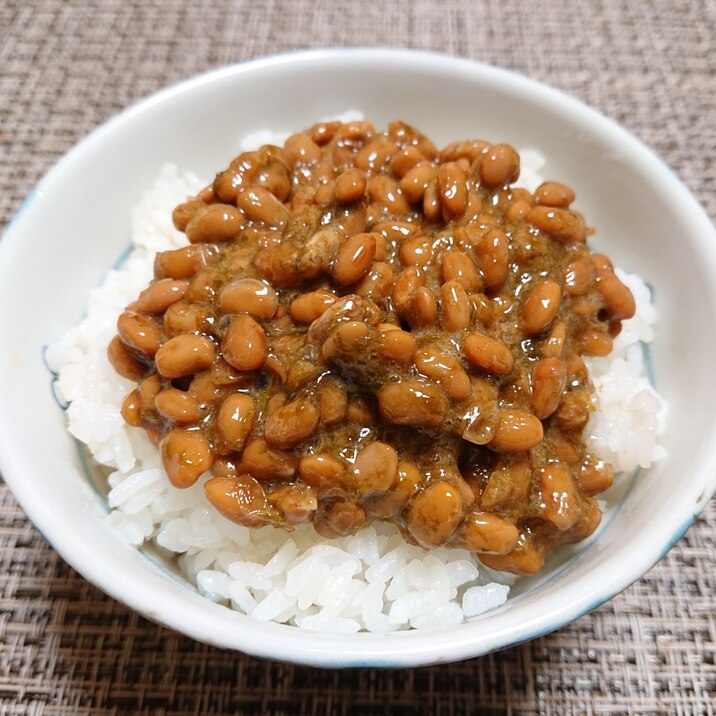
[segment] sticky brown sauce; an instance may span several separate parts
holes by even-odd
[[[329,122],[290,137],[283,147],[268,146],[237,156],[200,194],[174,209],[174,223],[189,239],[188,247],[156,255],[154,281],[122,315],[108,354],[118,372],[138,383],[122,405],[127,423],[144,429],[158,445],[168,477],[176,487],[189,487],[210,469],[205,489],[210,502],[229,519],[251,527],[269,524],[285,528],[307,521],[326,537],[350,534],[372,519],[394,521],[407,541],[425,546],[454,545],[470,549],[489,566],[518,573],[536,573],[550,547],[585,539],[602,518],[594,496],[612,484],[612,467],[588,451],[582,434],[594,406],[594,393],[582,356],[607,354],[623,320],[634,314],[634,300],[606,257],[589,251],[584,217],[570,208],[575,195],[567,186],[549,181],[532,193],[512,186],[519,176],[519,156],[511,146],[475,140],[456,142],[439,151],[427,137],[400,121],[379,132],[369,122]]]

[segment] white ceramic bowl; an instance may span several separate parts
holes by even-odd
[[[0,469],[22,506],[59,553],[91,582],[144,615],[202,641],[263,656],[322,666],[409,666],[472,657],[555,630],[618,593],[659,560],[699,514],[716,486],[716,424],[713,406],[716,383],[712,362],[716,349],[716,232],[702,209],[669,169],[638,141],[609,120],[568,96],[518,75],[466,61],[429,54],[386,50],[337,50],[279,56],[218,70],[162,91],[122,113],[81,142],[50,171],[23,205],[0,243]],[[522,580],[503,607],[474,621],[441,631],[343,635],[306,632],[292,627],[260,623],[202,598],[192,587],[176,580],[118,537],[104,521],[105,509],[86,477],[76,448],[50,390],[50,376],[43,362],[43,347],[80,319],[90,291],[128,246],[130,208],[150,185],[163,162],[171,161],[209,178],[237,150],[239,137],[263,127],[277,131],[307,127],[320,117],[342,113],[349,108],[359,109],[379,127],[396,118],[406,119],[440,143],[475,136],[540,150],[548,159],[545,174],[577,189],[579,207],[599,230],[597,242],[623,268],[640,273],[653,287],[660,320],[652,354],[656,385],[671,405],[664,442],[670,455],[651,470],[624,483],[609,499],[612,505],[597,538],[558,555],[538,577]]]

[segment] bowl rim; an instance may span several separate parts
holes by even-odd
[[[239,628],[227,629],[228,621],[216,612],[218,619],[191,620],[192,604],[178,597],[166,596],[160,601],[151,591],[133,589],[130,581],[118,580],[116,570],[105,564],[72,530],[67,530],[35,498],[32,481],[24,480],[21,455],[4,437],[3,425],[13,417],[0,403],[0,471],[26,514],[65,561],[101,590],[155,622],[203,642],[267,658],[280,658],[307,665],[329,667],[404,667],[459,660],[489,653],[554,631],[604,603],[638,579],[678,541],[706,505],[716,486],[716,450],[706,456],[698,471],[699,480],[692,480],[684,509],[672,517],[669,535],[640,552],[620,574],[609,575],[591,592],[558,609],[548,610],[527,624],[513,624],[489,635],[474,629],[380,634],[339,635],[304,631],[282,625],[266,624],[244,617]],[[508,86],[531,99],[558,105],[581,122],[598,126],[601,132],[628,144],[631,156],[644,164],[675,193],[676,203],[691,214],[688,221],[698,229],[693,239],[716,273],[716,231],[703,208],[669,167],[642,142],[612,120],[568,94],[510,70],[440,53],[400,49],[355,47],[318,49],[272,55],[213,69],[150,94],[100,125],[60,158],[31,191],[9,223],[0,242],[0,275],[9,268],[11,254],[22,238],[22,223],[37,201],[60,178],[65,167],[88,154],[128,120],[168,100],[225,78],[296,63],[387,63],[410,66],[413,71],[437,70],[463,73],[476,80]],[[716,445],[716,427],[712,431]],[[231,614],[230,610],[212,605]]]

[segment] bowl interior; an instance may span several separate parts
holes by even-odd
[[[711,396],[716,390],[716,378],[709,365],[716,343],[711,330],[716,312],[716,238],[709,220],[683,186],[649,151],[612,123],[565,95],[504,71],[439,56],[409,52],[353,50],[279,57],[214,72],[153,96],[108,123],[73,150],[43,180],[15,218],[0,245],[0,467],[30,517],[67,560],[94,583],[147,616],[205,641],[261,655],[329,666],[422,664],[477,655],[555,629],[629,585],[663,554],[706,503],[716,480]],[[650,470],[626,479],[607,496],[610,509],[597,538],[558,553],[539,577],[522,580],[505,607],[472,622],[440,632],[342,636],[302,633],[290,627],[261,624],[202,599],[195,591],[121,541],[101,519],[107,510],[88,481],[79,454],[52,394],[42,349],[82,317],[88,294],[128,247],[131,208],[168,160],[209,180],[239,150],[240,138],[255,130],[294,131],[349,109],[359,109],[379,127],[394,119],[409,121],[441,145],[458,138],[477,137],[541,151],[547,159],[544,176],[565,182],[577,191],[577,206],[598,230],[593,242],[624,269],[638,272],[652,286],[660,320],[652,354],[656,386],[669,402],[668,428],[662,442],[670,455]]]

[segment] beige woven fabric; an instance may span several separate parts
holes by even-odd
[[[131,102],[161,87],[211,67],[276,52],[317,46],[386,45],[431,49],[469,57],[513,69],[568,91],[611,116],[653,147],[679,174],[716,218],[716,2],[712,0],[573,0],[479,2],[472,0],[377,2],[370,0],[233,0],[4,0],[0,5],[0,221],[5,224],[27,192],[51,164],[87,132]],[[431,714],[449,716],[464,714],[714,714],[716,695],[716,501],[662,562],[619,597],[555,634],[489,656],[457,664],[409,670],[331,672],[264,661],[201,645],[150,623],[96,590],[63,563],[29,522],[0,479],[0,715],[51,714],[309,714],[334,716]]]

